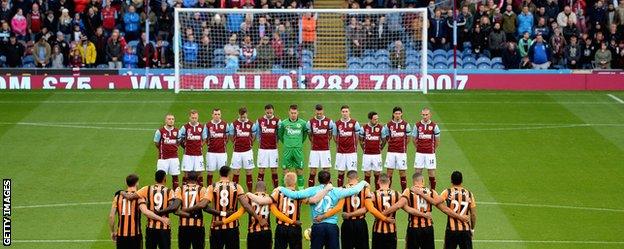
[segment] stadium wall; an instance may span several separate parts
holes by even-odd
[[[251,90],[270,90],[304,88],[322,90],[415,90],[422,81],[416,75],[387,72],[369,73],[342,71],[314,71],[304,72],[304,76],[298,81],[306,84],[298,84],[297,75],[289,72],[223,74],[223,71],[208,72],[202,71],[203,82],[198,84],[200,89]],[[624,90],[624,71],[575,72],[568,70],[557,71],[553,70],[522,70],[514,71],[492,70],[457,70],[458,89],[463,90],[608,90]],[[45,70],[28,71],[28,70],[14,71],[10,74],[5,73],[0,78],[0,89],[28,90],[33,89],[145,89],[170,90],[175,87],[175,78],[170,70],[149,70],[151,77],[146,77],[143,69],[131,71],[125,70],[86,71],[64,70],[49,71]],[[427,78],[431,90],[450,90],[453,74],[452,70],[431,70]],[[192,76],[196,82],[198,76]]]

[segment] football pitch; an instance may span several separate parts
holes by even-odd
[[[2,177],[12,179],[12,248],[115,248],[109,237],[107,218],[114,192],[125,187],[125,176],[135,171],[140,177],[140,186],[152,184],[157,155],[152,139],[155,130],[163,124],[164,115],[169,112],[175,114],[177,128],[188,120],[188,109],[199,109],[201,123],[209,121],[212,108],[221,108],[225,121],[232,122],[240,106],[248,107],[251,120],[261,116],[265,104],[272,103],[279,118],[287,118],[288,105],[299,104],[301,117],[307,120],[313,115],[314,105],[318,103],[325,105],[326,115],[333,119],[340,118],[340,106],[346,104],[351,107],[352,117],[364,124],[369,110],[380,112],[380,123],[388,122],[393,106],[403,106],[405,120],[412,124],[420,119],[420,108],[429,107],[442,130],[440,146],[438,152],[438,193],[450,185],[450,173],[457,169],[464,173],[464,186],[475,194],[478,216],[474,238],[474,248],[624,248],[624,180],[624,92],[494,92],[484,91],[415,93],[359,92],[193,92],[177,94],[171,92],[101,91],[78,92],[53,91],[0,92],[0,166]],[[437,209],[434,213],[436,246],[441,249],[447,218]],[[400,210],[397,214],[399,248],[403,248],[407,221],[406,213]],[[177,248],[177,216],[172,216],[172,248]],[[410,144],[408,154],[408,178],[413,173],[414,147]],[[247,218],[246,214],[241,220],[241,248],[245,248]],[[309,207],[304,205],[302,213],[304,228],[311,226]],[[393,189],[399,189],[398,172],[394,173]],[[372,228],[372,215],[367,215],[368,227]],[[337,174],[332,169],[332,183]],[[309,248],[309,243],[304,241],[304,248]]]

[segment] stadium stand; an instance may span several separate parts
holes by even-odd
[[[343,3],[343,8],[399,8],[428,7],[430,11],[430,54],[430,67],[436,69],[452,68],[455,54],[457,52],[457,67],[465,69],[483,68],[500,69],[520,69],[520,61],[528,59],[533,63],[556,69],[624,69],[624,2],[595,0],[481,1],[459,1],[457,14],[458,32],[458,51],[452,49],[452,1],[436,1],[433,5],[425,1],[394,0],[390,1],[360,1],[348,0]],[[309,0],[253,0],[239,1],[225,0],[207,1],[149,0],[149,14],[144,1],[94,0],[87,4],[81,0],[55,1],[50,0],[34,1],[3,0],[0,9],[0,67],[37,67],[44,68],[74,66],[96,68],[116,67],[121,62],[131,61],[134,55],[139,57],[136,67],[171,68],[173,61],[172,48],[173,8],[213,8],[226,7],[253,8],[310,8],[314,5]],[[325,67],[359,69],[415,67],[419,53],[413,49],[409,36],[408,17],[400,14],[387,14],[382,24],[381,19],[349,17],[344,20],[344,30],[334,31],[344,33],[346,39],[359,38],[365,49],[349,46],[344,49],[344,55],[319,55],[324,49],[300,51],[296,35],[285,36],[281,44],[270,43],[275,54],[280,58],[295,57],[294,64],[281,60],[265,68]],[[223,48],[224,40],[203,42],[203,36],[211,37],[210,32],[229,32],[239,34],[238,45],[243,48],[243,35],[251,35],[252,47],[260,43],[256,32],[246,33],[258,24],[260,17],[247,24],[243,16],[230,16],[226,22],[212,21],[206,34],[201,27],[191,27],[196,34],[200,52],[204,49],[213,50],[214,57],[205,60],[212,62],[208,67],[221,68],[238,68],[238,65],[227,64]],[[373,46],[374,39],[358,33],[368,28],[393,37],[387,45]],[[392,60],[390,54],[396,47],[395,41],[401,41],[406,51],[405,61],[397,62]],[[144,41],[140,34],[145,31],[145,20],[150,22],[150,41]],[[323,0],[315,7],[331,7],[331,1]],[[297,22],[290,20],[289,30],[296,30]],[[270,26],[269,33],[280,32],[278,27]],[[502,31],[495,31],[496,22],[500,24]],[[117,32],[120,38],[111,38]],[[329,20],[331,24],[339,20]],[[523,40],[526,32],[528,39]]]

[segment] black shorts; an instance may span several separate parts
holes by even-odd
[[[472,235],[470,231],[454,231],[446,230],[445,234],[444,247],[446,249],[456,249],[459,245],[459,248],[464,249],[472,249]]]
[[[433,226],[423,228],[408,228],[406,234],[406,248],[413,249],[435,249],[434,231]]]
[[[368,227],[365,219],[347,219],[342,222],[341,228],[341,248],[346,249],[369,249]]]
[[[372,249],[396,249],[397,247],[397,234],[395,233],[379,233],[373,232],[372,235]]]
[[[287,226],[278,224],[275,231],[275,244],[274,249],[284,249],[288,248],[293,249],[302,249],[302,230],[300,226]]]
[[[145,245],[146,249],[157,249],[155,248],[164,249],[171,249],[171,233],[170,229],[161,229],[147,228],[146,231]]]
[[[117,237],[116,240],[116,248],[119,249],[138,249],[142,248],[142,235],[138,235],[134,236],[128,237],[121,236]]]
[[[239,230],[237,226],[236,228],[222,229],[211,229],[210,234],[210,249],[224,249],[222,248],[231,249],[239,249],[240,247]]]
[[[250,233],[248,233],[247,240],[247,249],[268,249],[272,248],[272,234],[271,230],[267,230],[263,231]]]
[[[204,227],[186,226],[180,226],[178,232],[178,245],[179,249],[185,249],[194,248],[204,248],[205,244],[205,231]]]

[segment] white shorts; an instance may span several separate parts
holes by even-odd
[[[229,166],[233,169],[239,169],[243,168],[247,170],[248,169],[254,169],[255,167],[253,155],[253,150],[248,150],[250,151],[242,152],[233,152],[232,157],[231,166]]]
[[[331,166],[331,155],[329,150],[321,151],[315,150],[311,150],[309,156],[309,165],[308,163],[309,168],[330,168]]]
[[[222,167],[227,165],[227,153],[216,153],[208,152],[206,155],[206,165],[207,171],[213,172],[218,170]]]
[[[336,164],[335,166],[336,170],[340,171],[344,171],[357,170],[357,153],[350,153],[346,154],[342,153],[336,153]]]
[[[258,168],[277,168],[278,166],[278,157],[279,159],[278,150],[276,149],[258,149],[258,159],[257,157]]]
[[[180,173],[180,163],[178,158],[171,158],[167,159],[158,159],[157,164],[157,170],[162,170],[166,172],[167,174],[172,175],[179,175]]]
[[[414,167],[418,169],[426,168],[427,169],[436,169],[436,157],[434,153],[416,153]]]
[[[204,163],[203,156],[199,156],[183,155],[182,164],[182,171],[183,171],[187,172],[192,171],[200,172],[205,170],[204,167]]]
[[[373,155],[375,154],[363,154],[362,161],[362,171],[373,171],[380,172],[382,169],[382,159],[381,154]]]
[[[407,158],[406,153],[405,153],[388,152],[386,156],[385,165],[385,167],[389,169],[406,170],[407,166],[406,162]]]

